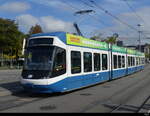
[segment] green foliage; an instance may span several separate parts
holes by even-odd
[[[102,33],[101,35],[100,33],[96,35],[90,38],[90,39],[100,41],[104,38],[102,38]]]
[[[89,39],[96,40],[100,38],[98,36],[94,36]]]
[[[42,29],[40,25],[34,25],[36,26],[32,26],[29,32],[29,34],[33,34],[42,33],[43,32]]]
[[[107,43],[116,44],[116,38],[112,36],[113,37],[108,37],[106,41]]]
[[[19,56],[20,55],[21,55],[22,46],[23,38],[26,36],[23,33],[18,30],[18,25],[12,20],[0,18],[0,55],[3,51],[3,55],[4,54],[11,56],[15,56],[16,60]]]
[[[150,58],[150,54],[145,53],[145,57],[148,58]]]

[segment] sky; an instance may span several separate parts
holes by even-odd
[[[24,33],[28,33],[31,27],[37,24],[41,26],[44,32],[64,31],[72,33],[77,32],[73,26],[74,21],[79,25],[79,27],[84,36],[88,38],[97,35],[101,35],[102,38],[105,38],[111,36],[115,33],[119,33],[119,39],[123,41],[125,45],[133,45],[138,44],[138,40],[139,36],[138,30],[142,31],[141,38],[142,44],[150,43],[150,39],[145,39],[150,37],[150,0],[93,0],[95,2],[90,2],[91,0],[0,0],[0,17],[14,20],[19,25],[19,29]],[[83,15],[77,14],[75,16],[75,12],[83,10],[91,10],[95,11],[88,14],[81,14]],[[141,23],[140,27],[136,26]]]

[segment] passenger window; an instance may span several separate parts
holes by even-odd
[[[54,77],[61,75],[66,73],[66,53],[65,49],[59,48],[57,48],[56,51],[55,55],[53,68],[52,75]]]
[[[107,61],[108,63],[107,58],[107,54],[102,54],[102,70],[107,70],[108,67],[107,64],[108,66]]]
[[[126,67],[125,66],[125,56],[122,56],[122,68]]]
[[[84,52],[84,72],[91,72],[92,70],[92,53],[86,52]]]
[[[130,65],[133,66],[133,57],[129,57],[131,58],[130,61]]]
[[[133,66],[135,66],[135,57],[133,57]]]
[[[136,65],[138,65],[138,57],[136,57]]]
[[[140,58],[138,58],[138,65],[140,65]]]
[[[143,57],[142,62],[142,64],[145,64],[145,59]]]
[[[100,54],[96,53],[94,53],[94,71],[100,71]]]
[[[77,51],[71,51],[71,73],[74,74],[82,72],[81,71],[81,53]]]
[[[121,68],[121,56],[119,54],[118,59],[118,68]]]
[[[113,55],[113,59],[114,69],[117,69],[117,55]]]
[[[128,67],[132,66],[130,64],[130,56],[128,56]]]

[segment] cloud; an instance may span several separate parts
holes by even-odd
[[[72,24],[73,23],[63,21],[55,18],[51,16],[46,16],[40,17],[38,18],[33,16],[29,14],[23,14],[25,15],[21,15],[17,17],[16,16],[17,22],[19,25],[19,26],[24,28],[24,32],[28,33],[27,32],[31,29],[30,28],[33,26],[37,24],[41,25],[42,28],[44,32],[48,32],[61,31],[70,32],[74,32],[74,28]]]
[[[72,8],[67,5],[62,1],[60,0],[61,1],[57,0],[29,0],[30,2],[34,2],[34,3],[46,6],[51,7],[58,9],[64,10],[68,12],[70,12],[70,10],[74,10]]]
[[[0,11],[7,12],[11,12],[16,13],[23,12],[29,9],[30,9],[30,5],[28,3],[22,2],[9,2],[5,3],[1,5],[0,6]]]
[[[51,16],[44,16],[46,17],[41,17],[40,20],[44,31],[46,32],[61,31],[70,32],[74,32],[74,29],[72,23],[68,22],[65,22],[61,20],[55,18]]]
[[[141,39],[142,43],[143,44],[147,42],[149,42],[149,40],[145,39],[147,37],[145,36],[150,37],[150,26],[149,21],[150,17],[149,13],[150,11],[150,7],[144,7],[139,9],[136,11],[136,15],[137,14],[142,18],[137,17],[134,12],[129,12],[123,13],[117,16],[120,19],[130,25],[138,30],[139,29],[137,25],[137,24],[141,24],[140,30],[144,32],[142,33],[144,33],[148,32],[147,33],[146,35],[141,35]],[[129,45],[134,44],[138,44],[139,34],[138,32],[132,29],[125,25],[114,19],[111,21],[113,22],[113,26],[109,27],[107,27],[104,29],[100,30],[101,34],[103,32],[108,32],[108,30],[113,30],[113,32],[118,33],[120,35],[120,39],[124,41],[125,43]]]
[[[39,23],[39,20],[35,17],[29,14],[23,14],[25,15],[21,15],[16,17],[17,23],[18,23],[20,28],[23,29],[24,29],[25,32],[28,32],[31,27]]]

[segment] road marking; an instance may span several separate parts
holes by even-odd
[[[10,95],[13,93],[9,91],[1,91],[0,93],[0,97]]]

